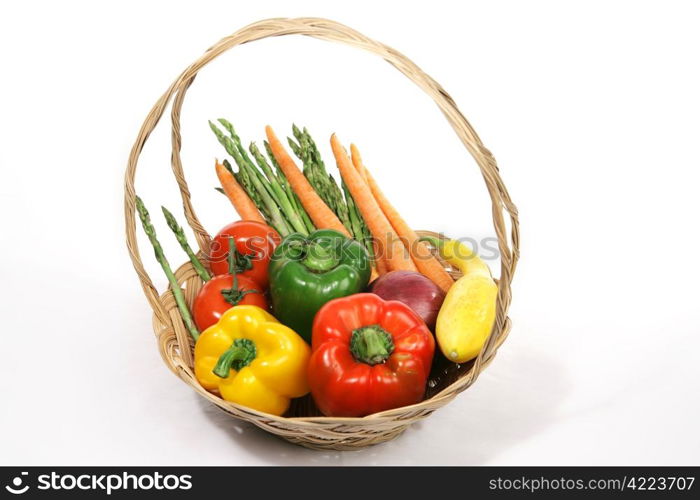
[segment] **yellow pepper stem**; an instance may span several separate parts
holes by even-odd
[[[224,352],[219,358],[213,370],[214,374],[221,378],[227,378],[230,374],[231,369],[238,371],[252,362],[256,356],[256,350],[255,345],[251,340],[239,338],[234,341],[229,349]]]

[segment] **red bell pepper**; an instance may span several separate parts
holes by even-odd
[[[312,334],[312,354],[309,365],[308,376],[314,401],[323,414],[329,416],[358,417],[419,402],[423,398],[435,348],[433,335],[420,317],[404,303],[396,301],[386,301],[374,294],[362,293],[333,300],[324,305],[315,316]]]

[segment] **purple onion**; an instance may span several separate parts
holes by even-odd
[[[446,293],[428,278],[418,272],[408,271],[393,271],[379,277],[370,284],[368,291],[377,295],[386,300],[397,300],[407,305],[423,319],[432,332],[434,330],[438,312],[445,298]]]

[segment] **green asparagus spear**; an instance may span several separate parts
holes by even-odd
[[[292,125],[292,129],[293,135],[298,142],[301,143],[301,142],[303,135],[302,131],[299,129],[297,125],[293,123]]]
[[[312,184],[317,190],[324,201],[336,214],[345,227],[353,234],[352,222],[349,217],[349,208],[337,183],[334,177],[328,173],[315,142],[305,126],[301,131],[295,124],[292,128],[294,136],[300,144],[301,153],[312,167],[311,174],[313,180]]]
[[[247,166],[250,173],[258,177],[272,199],[277,205],[283,218],[287,224],[290,231],[295,230],[306,234],[306,229],[303,225],[300,217],[298,213],[295,214],[289,198],[283,188],[282,184],[287,182],[286,178],[282,173],[280,168],[270,150],[268,153],[273,160],[278,175],[274,175],[269,172],[269,165],[266,161],[262,163],[256,157],[256,162],[265,175],[263,175],[250,158],[241,143],[240,139],[231,123],[224,119],[219,119],[219,121],[229,132],[239,152],[241,157]],[[275,186],[276,181],[279,186]],[[266,147],[269,149],[269,143]]]
[[[259,210],[268,221],[269,219],[269,214],[267,214],[267,210],[251,181],[247,171],[245,169],[234,172],[229,160],[224,159],[223,162],[224,166],[232,173],[237,181],[243,188]]]
[[[322,159],[319,151],[315,142],[305,126],[303,130],[303,135],[305,139],[309,146],[309,153],[313,162],[319,166],[319,168],[322,172],[327,173],[324,163]]]
[[[232,124],[228,121],[222,118],[217,121],[229,132],[234,146],[238,153],[238,157],[231,153],[234,159],[239,158],[244,164],[240,164],[237,160],[238,167],[248,171],[249,176],[254,176],[260,179],[262,185],[267,191],[271,198],[276,202],[278,206],[281,206],[280,200],[277,199],[274,191],[267,180],[260,173],[242,145],[240,138],[237,134]]]
[[[305,225],[308,232],[310,233],[316,230],[316,228],[302,204],[299,198],[293,190],[275,157],[267,140],[265,140],[264,145],[267,155],[271,162],[275,170],[278,181],[284,188],[287,194],[288,199],[292,201],[297,211],[300,215]]]
[[[178,223],[172,213],[163,206],[162,205],[162,210],[169,228],[173,231],[178,242],[189,258],[195,270],[202,280],[206,282],[210,280],[211,276],[204,266],[194,253],[187,240],[184,230]]]
[[[195,325],[181,289],[173,272],[165,256],[162,248],[156,236],[155,229],[150,220],[149,214],[141,199],[137,196],[135,199],[136,206],[144,231],[148,237],[153,247],[156,259],[160,264],[170,284],[171,289],[182,318],[186,328],[195,341],[199,339],[199,331]]]
[[[348,216],[351,223],[351,232],[354,238],[359,241],[363,243],[364,235],[359,217],[358,216],[359,214],[353,199],[345,183],[343,181],[342,185],[348,209]]]
[[[269,156],[277,174],[280,183],[284,188],[288,198],[294,206],[297,213],[299,213],[308,233],[310,233],[316,230],[316,228],[296,193],[293,190],[271,151],[269,144],[265,140],[265,146]]]
[[[304,222],[308,232],[310,233],[316,230],[316,228],[295,192],[293,190],[282,170],[273,153],[269,141],[265,140],[263,142],[267,155],[275,170],[278,181],[286,190],[288,198],[293,201]]]
[[[298,196],[293,191],[289,185],[287,185],[288,193],[292,198],[296,206],[298,211],[301,215],[303,221],[306,227],[308,232],[310,233],[316,230],[316,227],[303,206]]]
[[[274,192],[275,197],[294,229],[298,232],[306,236],[308,233],[304,224],[298,212],[292,205],[285,191],[278,181],[266,159],[259,150],[256,144],[251,142],[249,150],[259,167],[265,175],[269,184]]]
[[[336,212],[343,225],[351,231],[351,222],[349,218],[349,211],[347,203],[341,191],[332,175],[328,174],[328,184],[333,197],[336,201]]]
[[[293,232],[279,208],[276,201],[273,198],[261,178],[263,176],[252,163],[246,154],[247,161],[242,155],[237,145],[240,141],[235,133],[231,124],[225,120],[221,119],[220,122],[235,138],[231,138],[222,133],[215,124],[210,121],[210,127],[219,141],[233,158],[239,168],[239,174],[244,180],[241,185],[253,186],[257,194],[261,203],[265,206],[265,213],[271,224],[279,233],[283,237]],[[256,200],[251,196],[254,201]]]
[[[270,183],[268,179],[265,179],[251,159],[242,144],[240,139],[233,126],[228,120],[222,118],[218,120],[222,126],[224,126],[231,136],[231,137],[236,148],[250,175],[257,176],[263,186],[271,197],[282,211],[281,212],[283,217],[289,222],[289,214],[285,213],[283,200],[277,198],[277,194],[274,188]]]
[[[362,241],[365,247],[368,251],[373,261],[375,256],[374,253],[374,240],[372,235],[365,221],[356,204],[355,205],[355,210],[360,224],[362,235]]]
[[[292,125],[292,130],[299,143],[297,143],[292,139],[288,137],[288,142],[293,152],[303,162],[303,172],[305,176],[314,189],[328,207],[335,213],[337,213],[337,200],[334,198],[331,186],[328,183],[327,174],[324,169],[313,161],[309,153],[309,146],[308,142],[296,125]]]
[[[286,187],[288,184],[286,177],[282,171],[280,166],[275,157],[271,149],[271,147],[268,141],[264,140],[263,142],[267,155],[275,169],[276,174],[280,183]]]
[[[240,138],[237,134],[232,124],[228,121],[222,118],[221,117],[218,121],[229,133],[232,139],[237,150],[238,150],[241,157],[246,163],[249,167],[253,168],[255,167],[252,161],[243,147]]]
[[[300,145],[295,142],[295,141],[288,137],[287,139],[289,145],[292,150],[293,153],[305,164],[306,164],[306,159],[303,155],[303,153]]]
[[[364,236],[363,239],[365,247],[368,251],[373,261],[375,257],[374,249],[375,251],[374,241],[373,237],[367,226],[363,222],[362,227]]]
[[[230,151],[235,149],[235,144],[232,139],[227,136],[211,121],[208,121],[209,125],[211,129],[217,138],[220,143],[226,150],[229,154],[233,154]]]
[[[274,156],[268,141],[264,140],[263,142],[267,155],[275,170],[278,181],[284,188],[287,194],[288,199],[293,203],[297,211],[300,215],[305,225],[308,232],[310,233],[316,230],[316,228],[307,213],[298,197],[291,187],[279,164]]]
[[[266,207],[266,212],[273,222],[273,226],[283,238],[294,231],[290,228],[279,207],[264,184],[258,176],[256,172],[249,172],[251,182],[260,196],[261,201]],[[239,166],[242,169],[246,169],[249,167],[241,163]]]

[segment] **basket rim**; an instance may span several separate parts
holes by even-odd
[[[474,366],[468,371],[457,380],[431,397],[414,404],[390,409],[361,417],[337,417],[327,416],[289,417],[275,415],[263,412],[225,400],[207,391],[197,382],[194,376],[183,379],[186,384],[192,387],[195,391],[221,409],[243,419],[243,415],[234,414],[233,409],[245,414],[252,414],[270,421],[289,422],[305,426],[319,426],[323,427],[331,425],[360,426],[369,422],[376,423],[383,420],[390,421],[396,421],[396,415],[392,414],[399,411],[404,413],[423,409],[431,405],[439,404],[432,411],[440,408],[448,403],[457,396],[458,392],[453,392],[453,386],[460,383],[463,378],[470,377],[474,370]],[[506,339],[510,331],[512,323],[509,318],[506,327],[499,336],[500,340],[497,345],[500,346]],[[485,370],[491,363],[495,357],[495,349],[493,355],[482,362],[480,366],[481,371]],[[169,291],[162,295],[168,295]],[[171,329],[167,327],[162,330]]]

